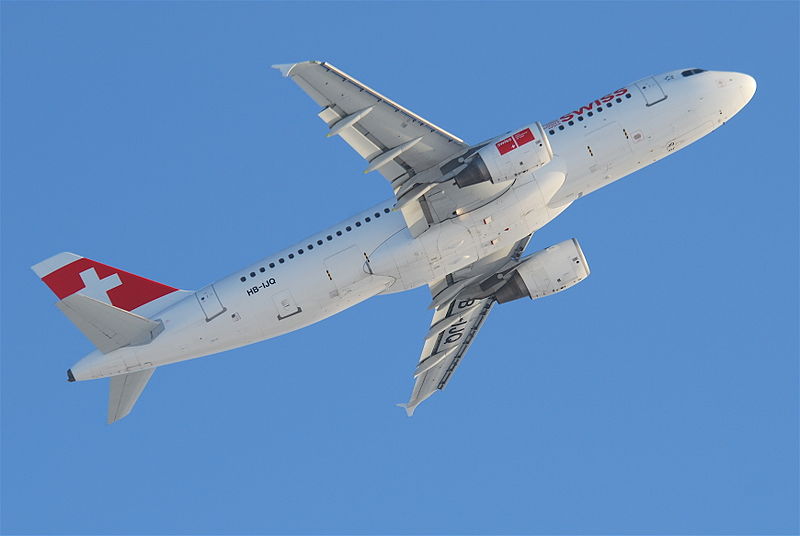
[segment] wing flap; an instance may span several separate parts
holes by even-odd
[[[380,146],[370,140],[366,135],[361,133],[355,126],[356,121],[335,133],[345,140],[362,158],[368,161],[382,152]],[[338,128],[337,126],[340,121],[345,121],[348,117],[336,112],[334,108],[328,106],[317,115],[332,128]],[[398,165],[398,173],[402,173],[405,171]],[[330,137],[332,130],[327,134]],[[354,114],[357,116],[358,112]]]

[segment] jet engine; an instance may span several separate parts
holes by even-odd
[[[495,184],[512,180],[524,174],[532,171],[546,164],[552,159],[553,153],[543,128],[540,123],[536,122],[508,136],[500,137],[490,142],[466,161],[466,166],[453,177],[457,185],[461,188],[482,182],[489,181]]]
[[[506,276],[507,282],[494,294],[499,303],[504,303],[525,297],[534,299],[559,292],[573,286],[587,277],[590,271],[583,253],[576,239],[570,239],[536,252],[525,259],[515,268],[510,276]]]

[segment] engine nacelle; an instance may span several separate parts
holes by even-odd
[[[576,239],[570,239],[549,247],[531,255],[516,268],[506,284],[496,292],[495,297],[499,303],[504,303],[525,297],[534,299],[562,291],[578,283],[587,277],[590,271],[583,253]]]
[[[490,181],[494,184],[512,180],[526,173],[533,171],[546,164],[552,159],[553,153],[541,123],[537,122],[523,128],[510,136],[495,139],[477,152],[463,170],[456,174],[454,178],[457,185],[461,188],[482,182]]]

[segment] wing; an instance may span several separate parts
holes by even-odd
[[[530,240],[530,235],[507,250],[481,260],[463,270],[449,275],[447,279],[430,286],[433,297],[432,306],[436,308],[422,351],[418,365],[414,373],[415,383],[409,402],[402,404],[410,417],[418,405],[437,391],[443,389],[447,384],[469,348],[495,302],[494,295],[484,296],[479,285],[518,260]]]
[[[388,180],[398,201],[396,208],[401,210],[412,236],[418,236],[431,225],[452,217],[457,210],[491,199],[503,188],[492,184],[481,184],[462,190],[449,180],[463,163],[458,158],[464,158],[484,145],[471,147],[456,136],[429,122],[365,85],[328,63],[315,61],[273,66],[304,90],[322,109],[318,115],[329,127],[328,136],[338,135],[369,163],[364,172],[378,171]]]
[[[365,172],[377,170],[389,181],[394,182],[405,176],[417,174],[442,162],[450,156],[463,151],[469,147],[461,139],[420,117],[326,62],[308,61],[299,63],[273,66],[300,86],[323,109],[318,115],[330,128],[328,136],[339,135],[357,152],[370,163]]]

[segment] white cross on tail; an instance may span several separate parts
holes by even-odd
[[[84,271],[79,274],[85,286],[79,293],[107,304],[111,304],[107,291],[122,284],[118,274],[114,274],[104,278],[100,279],[94,267]]]

